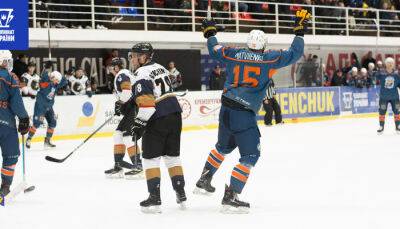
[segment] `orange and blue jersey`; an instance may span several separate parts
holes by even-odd
[[[257,52],[243,48],[233,48],[219,45],[215,36],[208,38],[207,45],[211,57],[218,60],[226,65],[227,80],[224,85],[224,96],[239,103],[244,106],[244,107],[257,113],[262,103],[263,98],[265,97],[266,89],[275,70],[295,63],[303,55],[304,49],[304,41],[302,37],[296,36],[288,50],[270,50],[263,52]]]
[[[15,115],[19,118],[24,118],[29,117],[25,109],[20,92],[18,78],[11,76],[7,69],[0,69],[0,125],[4,125],[12,128],[16,128]]]
[[[395,71],[391,73],[390,73],[385,70],[384,71],[380,71],[375,75],[376,79],[380,81],[380,99],[385,100],[399,100],[399,93],[397,88],[400,87],[400,76],[398,72],[399,71]]]
[[[54,105],[54,99],[59,89],[62,88],[67,85],[67,80],[63,76],[61,81],[57,84],[55,84],[51,81],[49,77],[49,73],[45,70],[41,77],[39,84],[40,89],[37,94],[35,108],[38,104],[42,109],[46,110],[50,108]]]

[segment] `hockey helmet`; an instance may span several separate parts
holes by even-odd
[[[8,69],[8,71],[12,71],[13,67],[13,60],[11,52],[8,50],[0,50],[0,65],[5,65],[4,67]]]
[[[117,57],[113,58],[111,62],[111,66],[119,66],[121,69],[123,66],[123,60],[121,58]]]
[[[58,82],[61,82],[62,78],[62,77],[61,73],[57,71],[54,71],[50,73],[50,79],[54,80]]]
[[[267,42],[267,37],[265,33],[263,31],[259,30],[252,30],[249,34],[247,38],[247,45],[249,49],[254,50],[262,50],[262,51],[266,48]]]
[[[136,44],[132,47],[132,52],[134,53],[147,54],[150,59],[152,59],[154,52],[154,50],[151,44],[147,42],[144,42]]]

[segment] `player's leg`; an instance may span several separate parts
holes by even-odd
[[[378,130],[377,129],[378,134],[379,134],[383,133],[384,129],[385,121],[386,110],[387,112],[388,101],[380,99],[379,102],[379,124],[380,126]]]
[[[124,174],[123,173],[123,164],[124,166],[123,160],[125,153],[125,146],[123,140],[123,134],[121,131],[117,130],[114,133],[113,137],[114,145],[113,149],[114,157],[114,167],[110,169],[105,171],[106,176],[110,178],[122,178]]]
[[[251,112],[241,111],[236,111],[231,121],[231,129],[235,132],[234,136],[240,152],[241,156],[237,165],[233,168],[230,181],[230,187],[226,186],[225,193],[222,203],[225,206],[238,208],[241,207],[250,208],[249,204],[238,199],[238,193],[240,195],[249,177],[251,169],[257,162],[260,155],[260,133],[258,129],[255,114]]]
[[[185,187],[185,182],[183,170],[180,158],[180,145],[182,125],[181,113],[176,113],[168,116],[164,123],[166,127],[170,126],[170,131],[167,136],[164,150],[164,154],[163,158],[169,173],[174,191],[176,192],[176,199],[177,203],[181,205],[181,209],[185,209],[185,202],[187,199],[184,187]]]
[[[32,119],[33,121],[32,125],[29,130],[28,136],[26,142],[26,147],[29,149],[31,146],[31,141],[37,130],[43,122],[44,120],[44,112],[35,104],[34,110],[34,114]]]
[[[142,175],[143,170],[140,149],[139,145],[136,145],[135,141],[133,140],[131,135],[125,133],[123,139],[126,146],[127,152],[133,165],[133,169],[132,170],[125,173],[125,177],[128,179],[139,179],[143,177]]]
[[[158,213],[162,211],[158,208],[161,204],[160,189],[161,176],[160,167],[160,163],[162,152],[164,148],[166,132],[160,128],[159,123],[162,118],[161,119],[157,119],[148,123],[145,131],[142,138],[142,145],[143,151],[142,155],[143,159],[142,160],[149,194],[148,198],[140,203],[143,212],[148,213]]]
[[[45,148],[53,148],[57,146],[51,142],[51,139],[54,133],[55,128],[57,124],[57,122],[55,118],[55,114],[53,108],[50,108],[45,114],[45,118],[47,122],[48,126],[47,128],[46,135],[44,143]]]
[[[2,160],[1,177],[2,182],[0,189],[0,195],[6,196],[10,191],[10,187],[12,183],[14,175],[15,167],[18,161],[18,158],[20,154],[19,147],[19,142],[17,130],[0,124],[0,146],[2,154],[3,162]]]
[[[265,111],[264,122],[264,123],[266,126],[270,126],[272,125],[273,109],[272,105],[271,104],[270,100],[266,100],[265,102],[264,100],[263,107]]]
[[[399,115],[400,111],[400,100],[392,100],[391,103],[392,108],[394,115],[395,126],[397,133],[399,133],[400,135],[400,113]]]
[[[271,98],[275,117],[276,124],[281,124],[283,123],[282,120],[281,108],[280,108],[279,104],[275,98]]]
[[[222,105],[219,118],[218,141],[215,148],[209,154],[202,172],[200,179],[197,181],[195,190],[194,191],[195,194],[209,194],[215,192],[215,188],[211,185],[211,181],[214,175],[217,171],[224,160],[226,154],[230,153],[236,148],[236,144],[233,136],[229,128],[230,116],[231,109],[223,106]]]

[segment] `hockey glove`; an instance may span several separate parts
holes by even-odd
[[[119,116],[122,114],[122,110],[121,112],[123,104],[119,101],[116,101],[115,104],[114,111],[114,115]]]
[[[133,136],[132,140],[135,141],[139,140],[142,136],[144,132],[145,128],[147,124],[147,121],[139,120],[141,119],[136,118],[132,127],[131,128],[131,135]]]
[[[86,95],[90,98],[91,98],[93,94],[92,91],[86,91]]]
[[[18,132],[20,132],[22,136],[23,135],[27,134],[29,130],[29,117],[25,118],[23,118],[19,119]]]
[[[296,36],[304,36],[304,33],[307,32],[307,25],[309,18],[310,20],[311,14],[305,9],[301,10],[300,12],[300,10],[296,11],[295,20],[295,25],[293,29],[294,32]]]
[[[208,19],[204,19],[202,22],[202,29],[204,37],[208,39],[209,37],[214,36],[217,34],[216,23],[213,19],[209,20]]]

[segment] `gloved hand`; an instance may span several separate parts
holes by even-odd
[[[296,36],[304,36],[304,33],[307,32],[307,25],[309,18],[310,20],[311,14],[305,9],[300,10],[296,11],[295,20],[295,24],[293,30]]]
[[[135,118],[134,124],[131,128],[131,135],[133,136],[132,139],[133,141],[138,140],[141,138],[144,132],[145,128],[147,124],[147,121],[144,121],[137,118]]]
[[[209,37],[214,36],[217,34],[216,23],[213,19],[207,20],[209,19],[204,19],[202,22],[202,29],[204,37],[208,39]]]
[[[116,101],[115,104],[114,111],[114,115],[119,116],[122,114],[122,106],[123,106],[122,102],[118,101]]]
[[[93,94],[92,91],[86,91],[86,95],[90,98],[91,98]]]
[[[28,116],[27,118],[23,118],[19,119],[18,132],[20,132],[22,136],[23,135],[27,134],[29,130],[29,123],[30,121]]]

